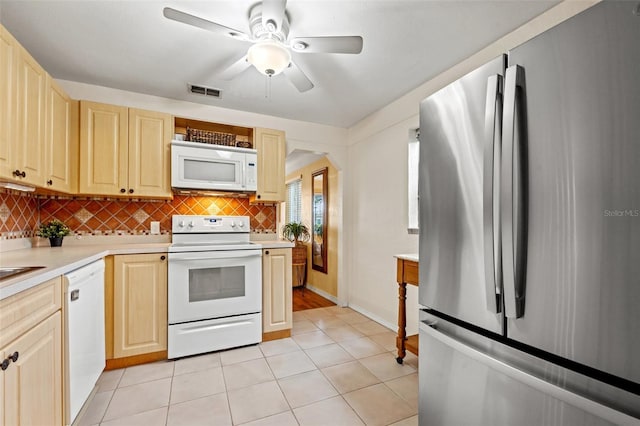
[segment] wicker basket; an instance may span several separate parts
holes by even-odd
[[[236,135],[234,134],[210,131],[195,129],[187,127],[187,141],[203,143],[220,145],[227,146],[236,146]]]
[[[305,264],[307,259],[307,249],[306,245],[302,244],[299,244],[292,248],[292,264]]]

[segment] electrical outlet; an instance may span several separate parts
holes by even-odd
[[[150,233],[153,234],[160,234],[160,222],[158,221],[151,221],[150,224]]]

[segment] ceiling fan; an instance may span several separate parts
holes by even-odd
[[[251,8],[249,14],[249,22],[250,34],[223,25],[197,16],[168,7],[164,8],[163,13],[166,18],[203,29],[238,40],[252,43],[247,52],[239,59],[220,74],[220,78],[230,80],[252,65],[261,73],[270,77],[283,72],[301,93],[312,89],[314,85],[301,69],[292,61],[291,52],[308,53],[329,53],[358,54],[362,51],[363,39],[359,36],[335,36],[299,37],[288,39],[289,31],[289,20],[286,10],[286,0],[264,0]]]

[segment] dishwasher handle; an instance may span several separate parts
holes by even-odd
[[[80,295],[79,296],[80,290],[81,289],[75,289],[70,292],[70,301],[72,302],[78,300]]]

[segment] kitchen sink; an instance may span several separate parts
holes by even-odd
[[[0,267],[0,280],[8,279],[16,275],[28,272],[35,270],[44,268],[44,266],[27,266],[25,267]]]

